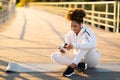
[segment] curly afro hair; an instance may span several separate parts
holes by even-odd
[[[82,9],[76,8],[78,9],[74,9],[67,12],[69,13],[66,15],[67,20],[74,21],[75,21],[80,24],[81,23],[83,23],[83,19],[86,15],[86,12]]]

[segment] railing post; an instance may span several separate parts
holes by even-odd
[[[107,21],[108,17],[108,11],[109,7],[108,9],[108,3],[105,4],[106,6],[105,5],[106,9],[106,13],[105,18],[106,18],[105,23],[107,26],[108,22],[108,19]],[[105,30],[108,31],[108,27],[106,26],[105,25]]]
[[[68,8],[71,8],[71,4],[70,5],[69,3]]]
[[[94,26],[94,14],[95,8],[95,4],[92,4],[92,14],[91,18],[92,16],[92,21],[91,25]]]
[[[77,4],[76,5],[75,3],[74,8],[77,8]]]
[[[117,13],[117,22],[116,33],[119,33],[119,29],[120,25],[119,26],[120,22],[119,20],[120,16],[120,2],[118,2],[117,5],[117,10],[118,8]]]
[[[100,19],[98,19],[98,24],[99,22],[98,27],[99,29],[100,27]],[[98,18],[100,18],[100,13],[98,13]]]
[[[115,32],[116,22],[116,7],[117,9],[116,5],[116,1],[114,4],[114,20],[113,25],[114,27],[113,32]]]
[[[82,8],[84,9],[85,8],[85,4],[82,4]]]

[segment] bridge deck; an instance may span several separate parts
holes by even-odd
[[[66,21],[64,17],[44,11],[45,10],[30,8],[16,8],[16,12],[15,15],[0,27],[0,80],[48,80],[81,80],[119,80],[120,78],[120,73],[119,71],[109,72],[96,72],[91,70],[89,71],[88,69],[88,74],[77,74],[69,78],[61,77],[62,73],[60,72],[55,73],[51,72],[47,73],[36,72],[30,73],[7,73],[4,71],[10,61],[18,62],[31,63],[53,63],[50,58],[50,54],[55,51],[57,51],[57,49],[58,45],[62,44],[65,35],[70,28],[70,24]],[[120,67],[120,44],[119,42],[120,38],[120,34],[113,33],[104,31],[105,30],[98,29],[94,27],[89,26],[95,33],[97,37],[98,48],[101,53],[101,63],[99,64],[109,64],[109,62],[111,67],[113,65],[111,64],[116,64]]]

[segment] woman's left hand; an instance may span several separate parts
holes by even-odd
[[[73,49],[73,45],[72,44],[68,44],[67,46],[66,44],[66,49],[68,50]]]

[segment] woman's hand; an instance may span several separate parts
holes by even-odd
[[[67,46],[66,44],[66,49],[68,50],[73,49],[73,45],[72,44],[68,44]]]
[[[61,47],[57,48],[59,49],[59,52],[64,53],[65,53],[65,49]]]
[[[66,52],[62,49],[58,50],[62,53],[64,53]]]

